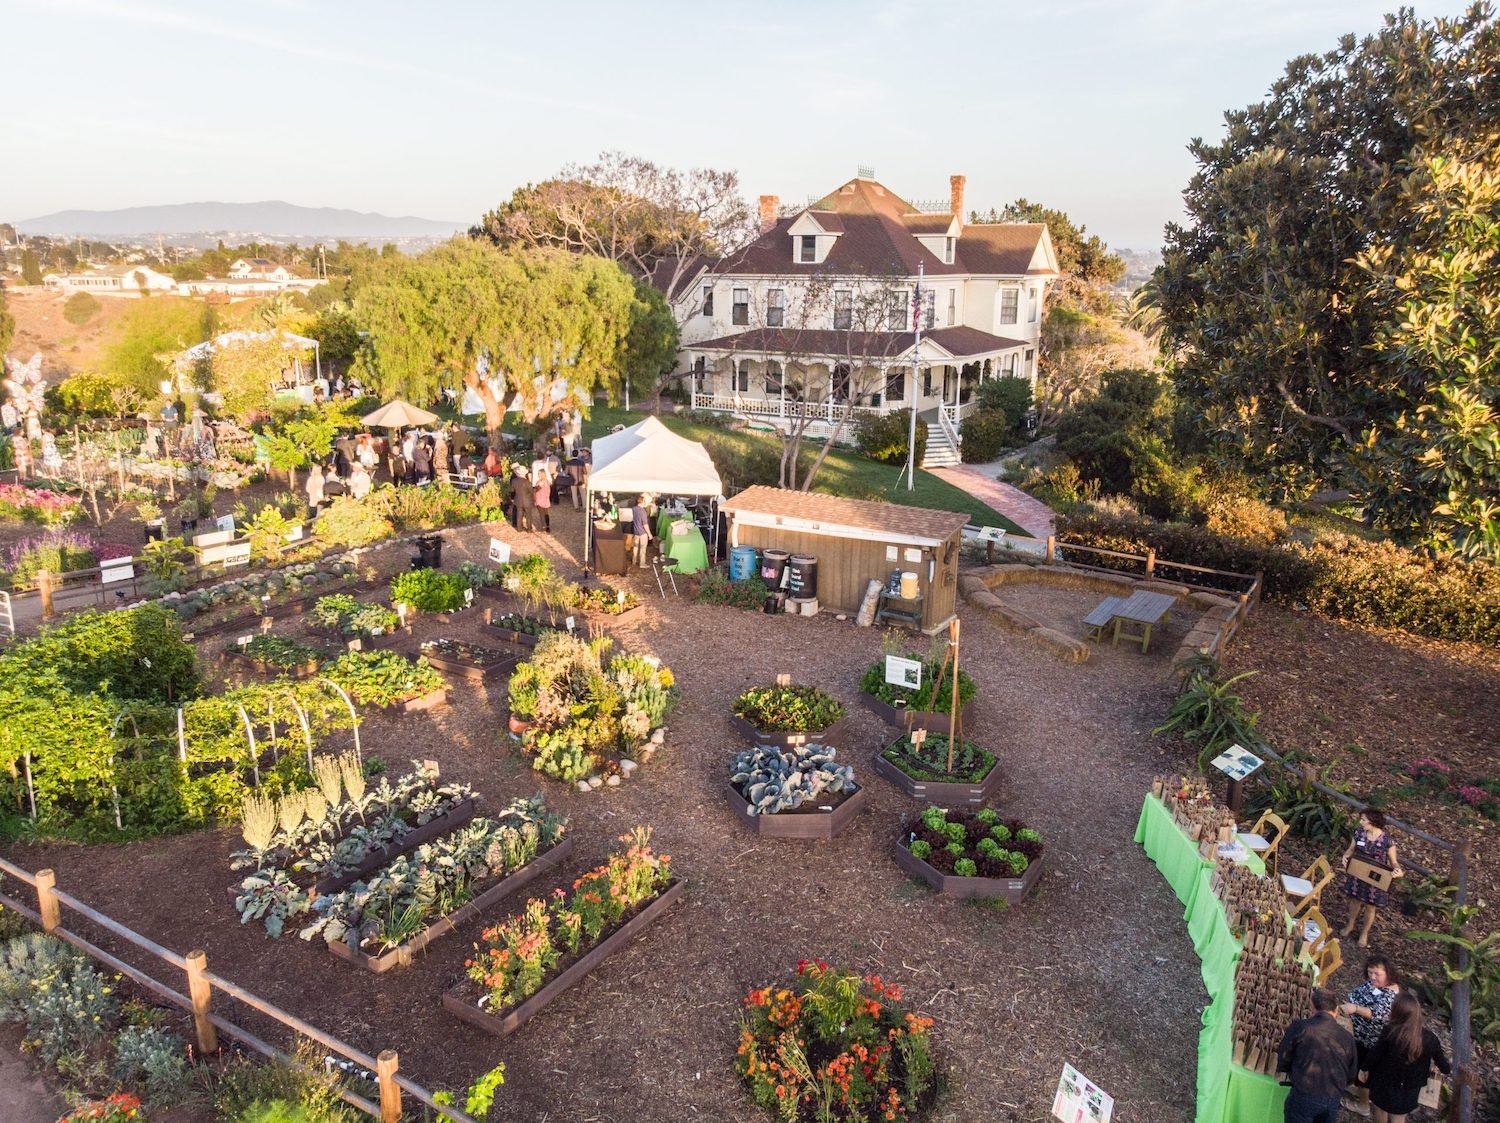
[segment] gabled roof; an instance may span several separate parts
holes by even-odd
[[[889,535],[896,540],[914,540],[931,545],[942,544],[969,522],[967,514],[846,498],[756,485],[741,492],[719,507],[725,513],[761,516],[756,521],[763,524],[767,518],[781,518],[796,521],[814,532],[836,534],[842,527]]]
[[[709,259],[701,255],[693,255],[686,260],[675,256],[661,258],[654,263],[648,279],[649,283],[663,293],[669,302],[674,301],[685,292],[710,263]],[[678,263],[685,260],[684,267],[677,275],[675,284],[671,283]],[[666,291],[670,284],[673,291]]]

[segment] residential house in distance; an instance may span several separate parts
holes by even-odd
[[[264,258],[241,259],[232,263],[228,271],[229,277],[233,279],[249,279],[254,280],[287,282],[294,279],[293,275],[283,266]]]
[[[845,437],[858,416],[915,407],[929,425],[928,464],[956,461],[961,419],[973,409],[975,388],[985,379],[1013,374],[1034,381],[1045,288],[1060,272],[1045,224],[965,224],[965,176],[951,176],[947,210],[924,210],[898,197],[862,170],[861,174],[805,208],[784,215],[775,196],[760,197],[760,236],[745,248],[714,261],[663,262],[653,278],[667,292],[682,332],[677,371],[691,387],[692,408],[731,413],[779,429],[805,418],[809,435],[826,435],[842,424]]]
[[[134,296],[144,292],[168,292],[176,290],[177,282],[171,277],[139,263],[87,271],[83,273],[67,274],[48,273],[43,279],[43,286],[70,294],[77,292],[88,292],[93,294]]]

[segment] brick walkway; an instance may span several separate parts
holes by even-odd
[[[1032,537],[1044,539],[1055,533],[1055,514],[1050,508],[1011,485],[1002,482],[970,465],[959,465],[954,467],[927,469],[930,473],[977,498],[1021,527]]]

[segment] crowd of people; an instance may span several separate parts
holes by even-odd
[[[592,463],[591,450],[579,444],[565,460],[560,447],[555,446],[543,457],[530,462],[516,461],[511,463],[507,515],[511,524],[518,530],[551,533],[551,508],[569,502],[576,511],[582,509]],[[486,461],[486,470],[497,472],[504,470],[500,458],[496,455],[493,462]]]

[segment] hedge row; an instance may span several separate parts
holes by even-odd
[[[1268,545],[1221,536],[1204,528],[1180,523],[1163,523],[1125,514],[1083,513],[1060,518],[1057,537],[1101,548],[1139,554],[1154,548],[1159,558],[1237,572],[1264,574],[1264,595],[1275,601],[1302,606],[1328,616],[1355,623],[1392,627],[1431,637],[1500,644],[1500,569],[1487,563],[1427,558],[1399,546],[1334,535],[1309,543],[1288,539]],[[1171,579],[1170,570],[1163,569],[1161,576]]]

